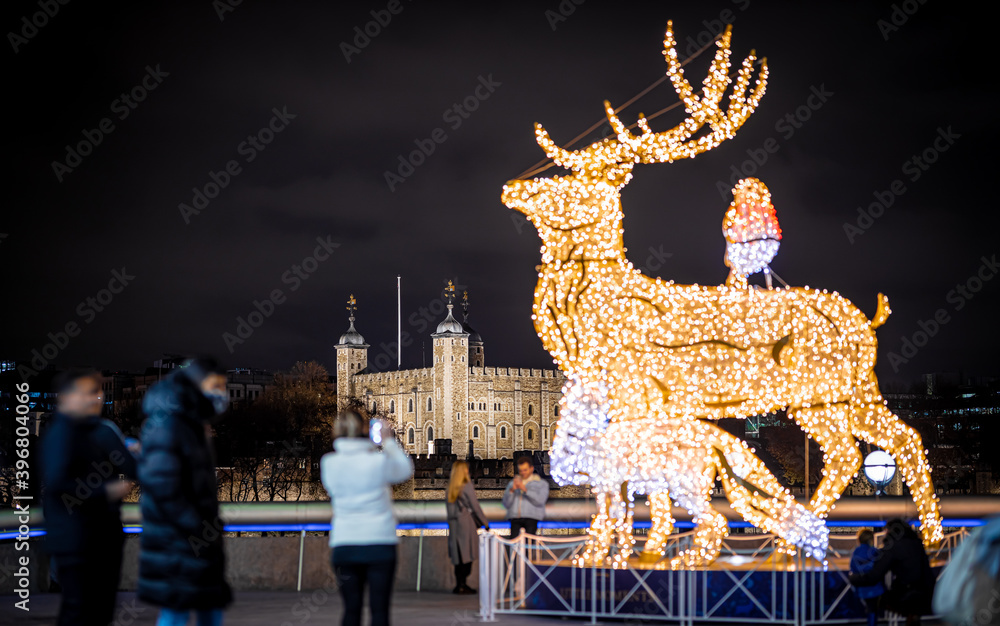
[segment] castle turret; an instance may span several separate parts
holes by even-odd
[[[337,386],[338,408],[343,409],[348,399],[356,394],[353,383],[353,376],[365,371],[367,367],[367,353],[369,346],[354,325],[357,306],[355,297],[351,294],[346,307],[349,313],[349,328],[341,337],[335,346],[337,358],[337,370],[336,374]]]
[[[467,457],[469,436],[468,419],[469,385],[469,334],[453,315],[454,285],[450,280],[444,294],[447,300],[447,316],[437,327],[436,332],[431,335],[433,342],[433,368],[435,396],[430,405],[422,407],[426,412],[421,434],[426,447],[429,429],[433,423],[433,435],[430,439],[451,439],[452,451],[460,458]]]

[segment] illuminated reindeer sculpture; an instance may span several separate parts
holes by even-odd
[[[551,450],[551,474],[561,484],[589,485],[597,496],[598,512],[594,520],[592,541],[579,559],[580,564],[609,562],[615,567],[623,566],[633,549],[632,504],[634,493],[648,494],[652,524],[641,558],[647,562],[659,561],[673,526],[671,499],[689,512],[697,527],[691,545],[669,560],[672,568],[697,566],[714,560],[728,531],[727,519],[711,507],[711,493],[718,475],[735,509],[756,526],[781,538],[787,546],[801,547],[808,556],[823,560],[828,546],[828,531],[823,520],[796,502],[745,444],[708,421],[677,418],[655,421],[609,423],[608,387],[601,381],[590,381],[570,374],[560,401],[560,418]]]
[[[879,294],[878,311],[872,321],[838,293],[805,288],[759,289],[742,284],[713,286],[683,285],[642,275],[624,255],[620,190],[629,182],[635,164],[667,162],[697,156],[733,136],[757,106],[766,86],[767,68],[763,62],[754,88],[750,88],[755,58],[753,52],[742,62],[725,112],[719,105],[729,86],[730,28],[723,34],[699,96],[688,83],[678,62],[672,27],[668,25],[664,52],[672,85],[684,103],[688,118],[668,131],[653,133],[641,114],[637,122],[641,134],[630,133],[607,102],[604,107],[615,135],[574,152],[558,147],[540,125],[536,125],[536,139],[550,159],[573,172],[568,175],[507,182],[503,192],[504,204],[527,215],[544,243],[532,318],[539,336],[562,370],[585,381],[604,381],[608,390],[609,424],[652,432],[666,425],[765,414],[783,409],[822,447],[825,464],[823,476],[808,506],[816,515],[826,516],[861,465],[856,437],[892,454],[918,508],[924,542],[931,545],[942,537],[940,514],[920,436],[886,408],[873,369],[878,348],[874,330],[889,317],[887,298]],[[727,452],[741,443],[708,421],[692,430],[686,444]],[[759,510],[774,493],[750,490],[750,502],[734,501],[734,508]],[[609,537],[607,529],[616,520],[598,515],[591,530],[593,537]],[[756,485],[774,479],[760,463]],[[628,456],[626,442],[616,452]]]

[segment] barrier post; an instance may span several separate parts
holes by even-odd
[[[421,592],[422,557],[422,553],[424,533],[424,529],[421,525],[418,543],[418,557],[416,577],[416,591]]]
[[[299,551],[298,568],[297,591],[301,591],[302,583],[303,562],[305,530],[304,529],[300,531],[300,542]]]
[[[479,583],[480,621],[487,622],[495,621],[492,600],[495,596],[493,589],[494,580],[491,574],[494,559],[492,535],[487,531],[480,535],[479,540],[480,545],[479,556]]]

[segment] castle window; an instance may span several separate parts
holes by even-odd
[[[559,415],[559,407],[557,403],[554,408],[554,414],[557,418]]]
[[[529,404],[528,407],[528,414],[529,416],[533,415],[533,405]]]
[[[528,430],[527,428],[527,439],[530,440],[528,441],[533,440],[533,431],[530,427]]]
[[[473,436],[474,438],[478,438],[479,436],[479,428],[478,426],[474,426],[473,429]]]
[[[473,404],[471,401],[469,404],[469,408],[471,411],[474,407],[473,408]]]
[[[429,426],[427,429],[427,440],[428,442],[433,441],[434,438],[433,427]]]
[[[459,412],[457,413],[456,414],[456,420],[460,420],[461,418],[461,413]]]
[[[505,439],[507,435],[506,434],[506,428],[505,426],[501,426],[500,433],[500,437],[501,439]]]
[[[433,398],[429,397],[427,399],[427,411],[432,411],[432,399]]]
[[[409,444],[414,444],[415,438],[415,434],[414,430],[411,426],[408,430],[407,440]]]
[[[391,400],[390,403],[389,413],[394,413],[395,411],[394,400]]]
[[[465,356],[461,356],[461,362],[465,362]]]
[[[413,404],[413,400],[411,397],[408,402],[408,412],[413,412],[414,408]]]
[[[373,414],[377,413],[377,406],[375,402],[373,400],[371,407],[371,413]]]

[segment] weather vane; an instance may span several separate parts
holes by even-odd
[[[447,302],[449,307],[453,306],[453,301],[455,297],[455,287],[452,281],[453,280],[449,280],[447,286],[444,291]]]
[[[353,294],[351,294],[348,300],[346,309],[349,313],[349,317],[350,321],[354,322],[354,315],[357,309],[356,300]]]
[[[468,293],[466,289],[463,293],[462,302],[463,316],[467,321],[468,315],[468,310],[469,306],[468,297]]]

